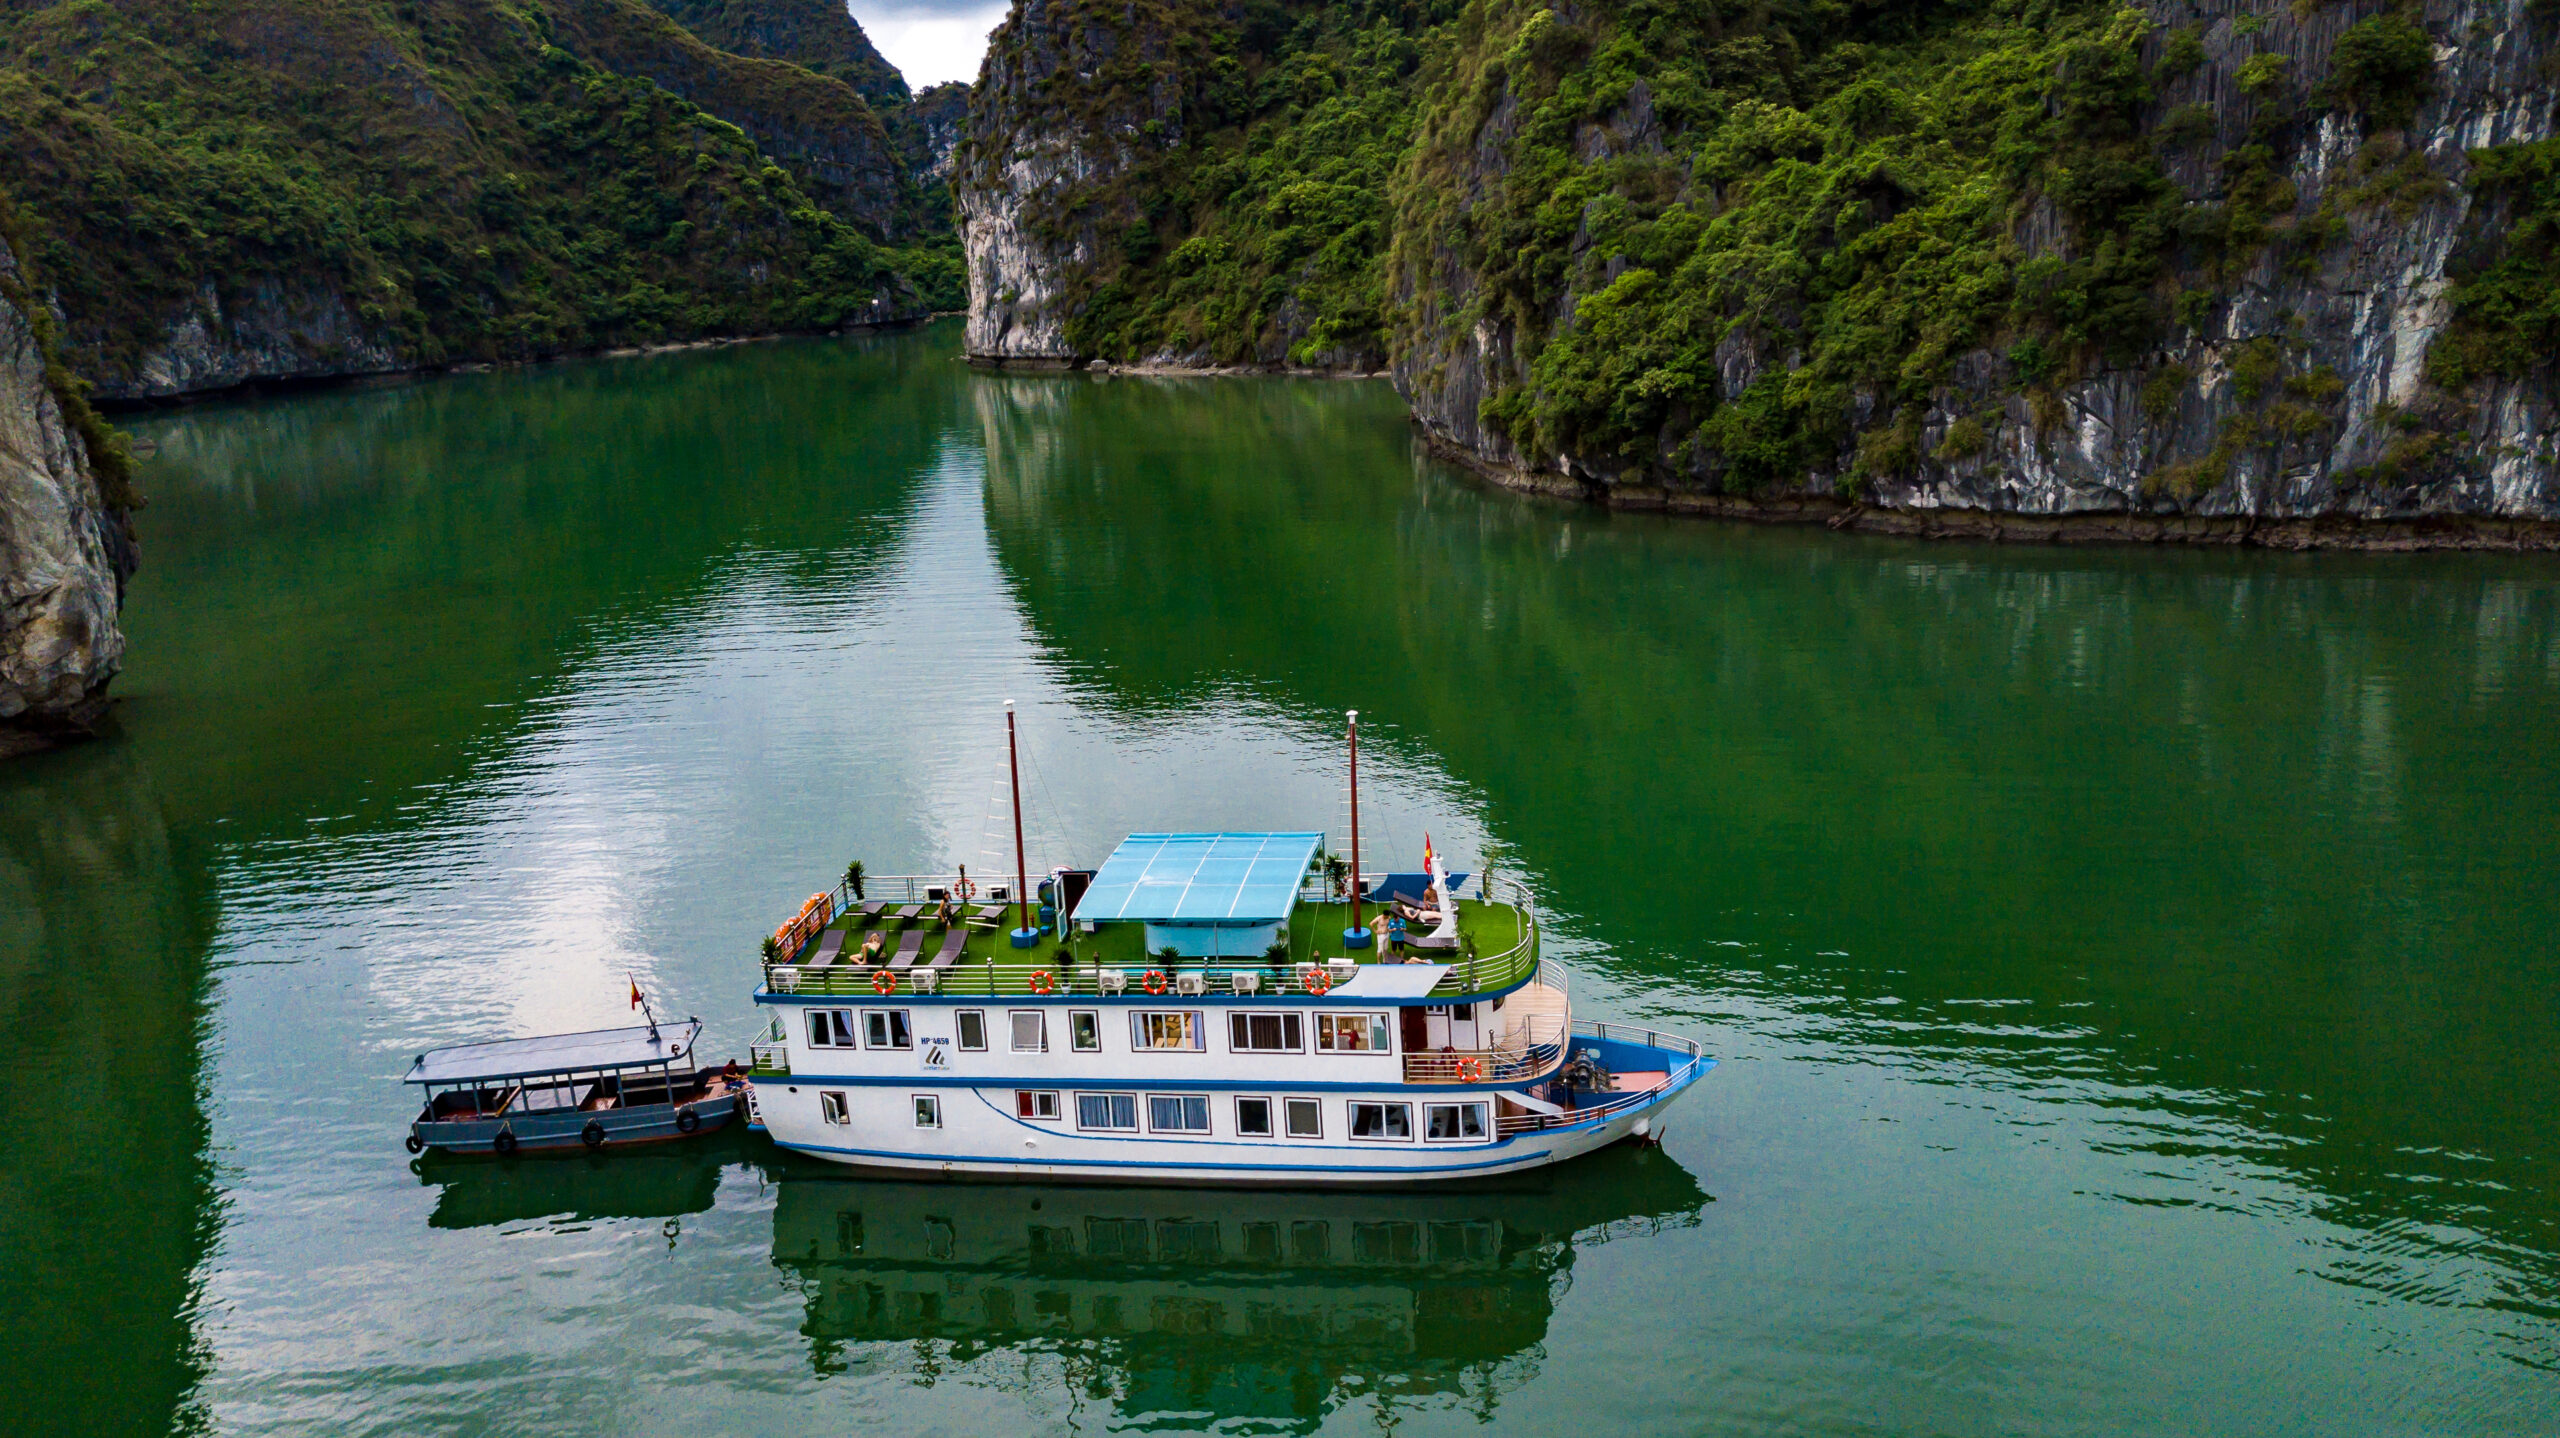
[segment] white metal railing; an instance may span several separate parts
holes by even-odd
[[[1706,1061],[1703,1046],[1691,1039],[1636,1026],[1576,1018],[1570,1025],[1570,1034],[1644,1045],[1684,1056],[1684,1060],[1669,1071],[1661,1085],[1641,1090],[1613,1093],[1598,1103],[1585,1103],[1557,1114],[1534,1112],[1498,1116],[1497,1131],[1503,1135],[1584,1124],[1605,1119],[1628,1108],[1644,1104],[1685,1079]]]
[[[1404,1082],[1411,1084],[1516,1083],[1538,1080],[1563,1063],[1566,1026],[1562,1015],[1533,1015],[1500,1043],[1489,1049],[1406,1054],[1403,1060]]]
[[[823,966],[772,964],[764,965],[768,993],[856,997],[928,992],[946,996],[1146,995],[1324,995],[1352,977],[1359,966],[1343,961],[1281,965],[1243,964],[1133,968],[1047,962],[962,961],[938,968],[920,964],[900,969],[849,962]]]
[[[1579,1035],[1630,1043],[1682,1053],[1693,1059],[1703,1057],[1703,1046],[1688,1037],[1625,1024],[1577,1018],[1572,1025],[1572,1032]]]
[[[788,1044],[779,1042],[759,1042],[750,1044],[750,1063],[753,1070],[787,1075],[790,1071],[788,1059]]]

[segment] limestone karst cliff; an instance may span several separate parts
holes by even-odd
[[[104,713],[107,687],[122,665],[124,643],[118,620],[124,583],[133,568],[135,554],[123,491],[114,471],[124,456],[95,451],[112,440],[82,406],[44,341],[44,317],[34,310],[23,271],[7,243],[0,243],[0,757],[89,731]],[[100,468],[112,471],[102,486]]]
[[[808,5],[675,6],[702,22],[745,14],[739,45],[809,41],[812,64],[850,66],[851,80],[782,58],[727,52],[641,0],[259,0],[214,6],[170,0],[35,0],[0,7],[0,145],[67,359],[109,399],[174,394],[256,380],[520,359],[590,348],[911,318],[958,302],[959,264],[942,183],[919,180],[862,84],[906,98],[848,17],[805,34],[763,22],[806,12]]]
[[[1617,502],[1955,532],[2251,539],[2260,542],[2552,543],[2560,511],[2560,437],[2550,356],[2560,335],[2560,140],[2554,140],[2556,22],[2523,0],[2305,3],[1991,3],[1975,6],[1468,3],[1300,7],[1259,33],[1248,9],[1202,3],[1117,11],[1070,0],[1020,0],[980,81],[959,192],[970,264],[973,351],[1067,362],[1389,364],[1418,421],[1443,449],[1506,481]]]

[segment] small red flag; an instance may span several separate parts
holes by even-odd
[[[632,1008],[640,1008],[644,1001],[642,992],[634,979],[631,983],[630,996],[630,1004]]]

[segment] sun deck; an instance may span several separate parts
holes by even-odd
[[[937,922],[941,906],[920,896],[943,881],[892,880],[866,885],[877,896],[836,915],[783,961],[767,963],[762,997],[936,995],[963,997],[1147,993],[1151,975],[1159,975],[1166,991],[1246,997],[1286,993],[1322,996],[1364,965],[1410,961],[1447,965],[1429,997],[1444,1000],[1502,991],[1528,981],[1538,970],[1535,916],[1515,904],[1460,899],[1458,948],[1382,955],[1373,949],[1345,950],[1341,936],[1351,921],[1349,903],[1303,898],[1292,905],[1285,931],[1288,954],[1164,957],[1148,953],[1143,923],[1108,922],[1061,937],[1046,932],[1034,948],[1015,948],[1007,932],[1018,922],[1014,906],[960,905],[953,925]],[[880,962],[865,962],[866,938],[878,932]],[[1363,903],[1363,918],[1376,914],[1377,905]]]

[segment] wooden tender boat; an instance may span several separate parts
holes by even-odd
[[[702,1023],[692,1018],[685,1022],[471,1043],[420,1054],[403,1081],[423,1088],[426,1097],[406,1142],[413,1154],[429,1148],[456,1154],[591,1150],[670,1140],[717,1129],[730,1122],[745,1084],[733,1065],[701,1068],[695,1050]]]

